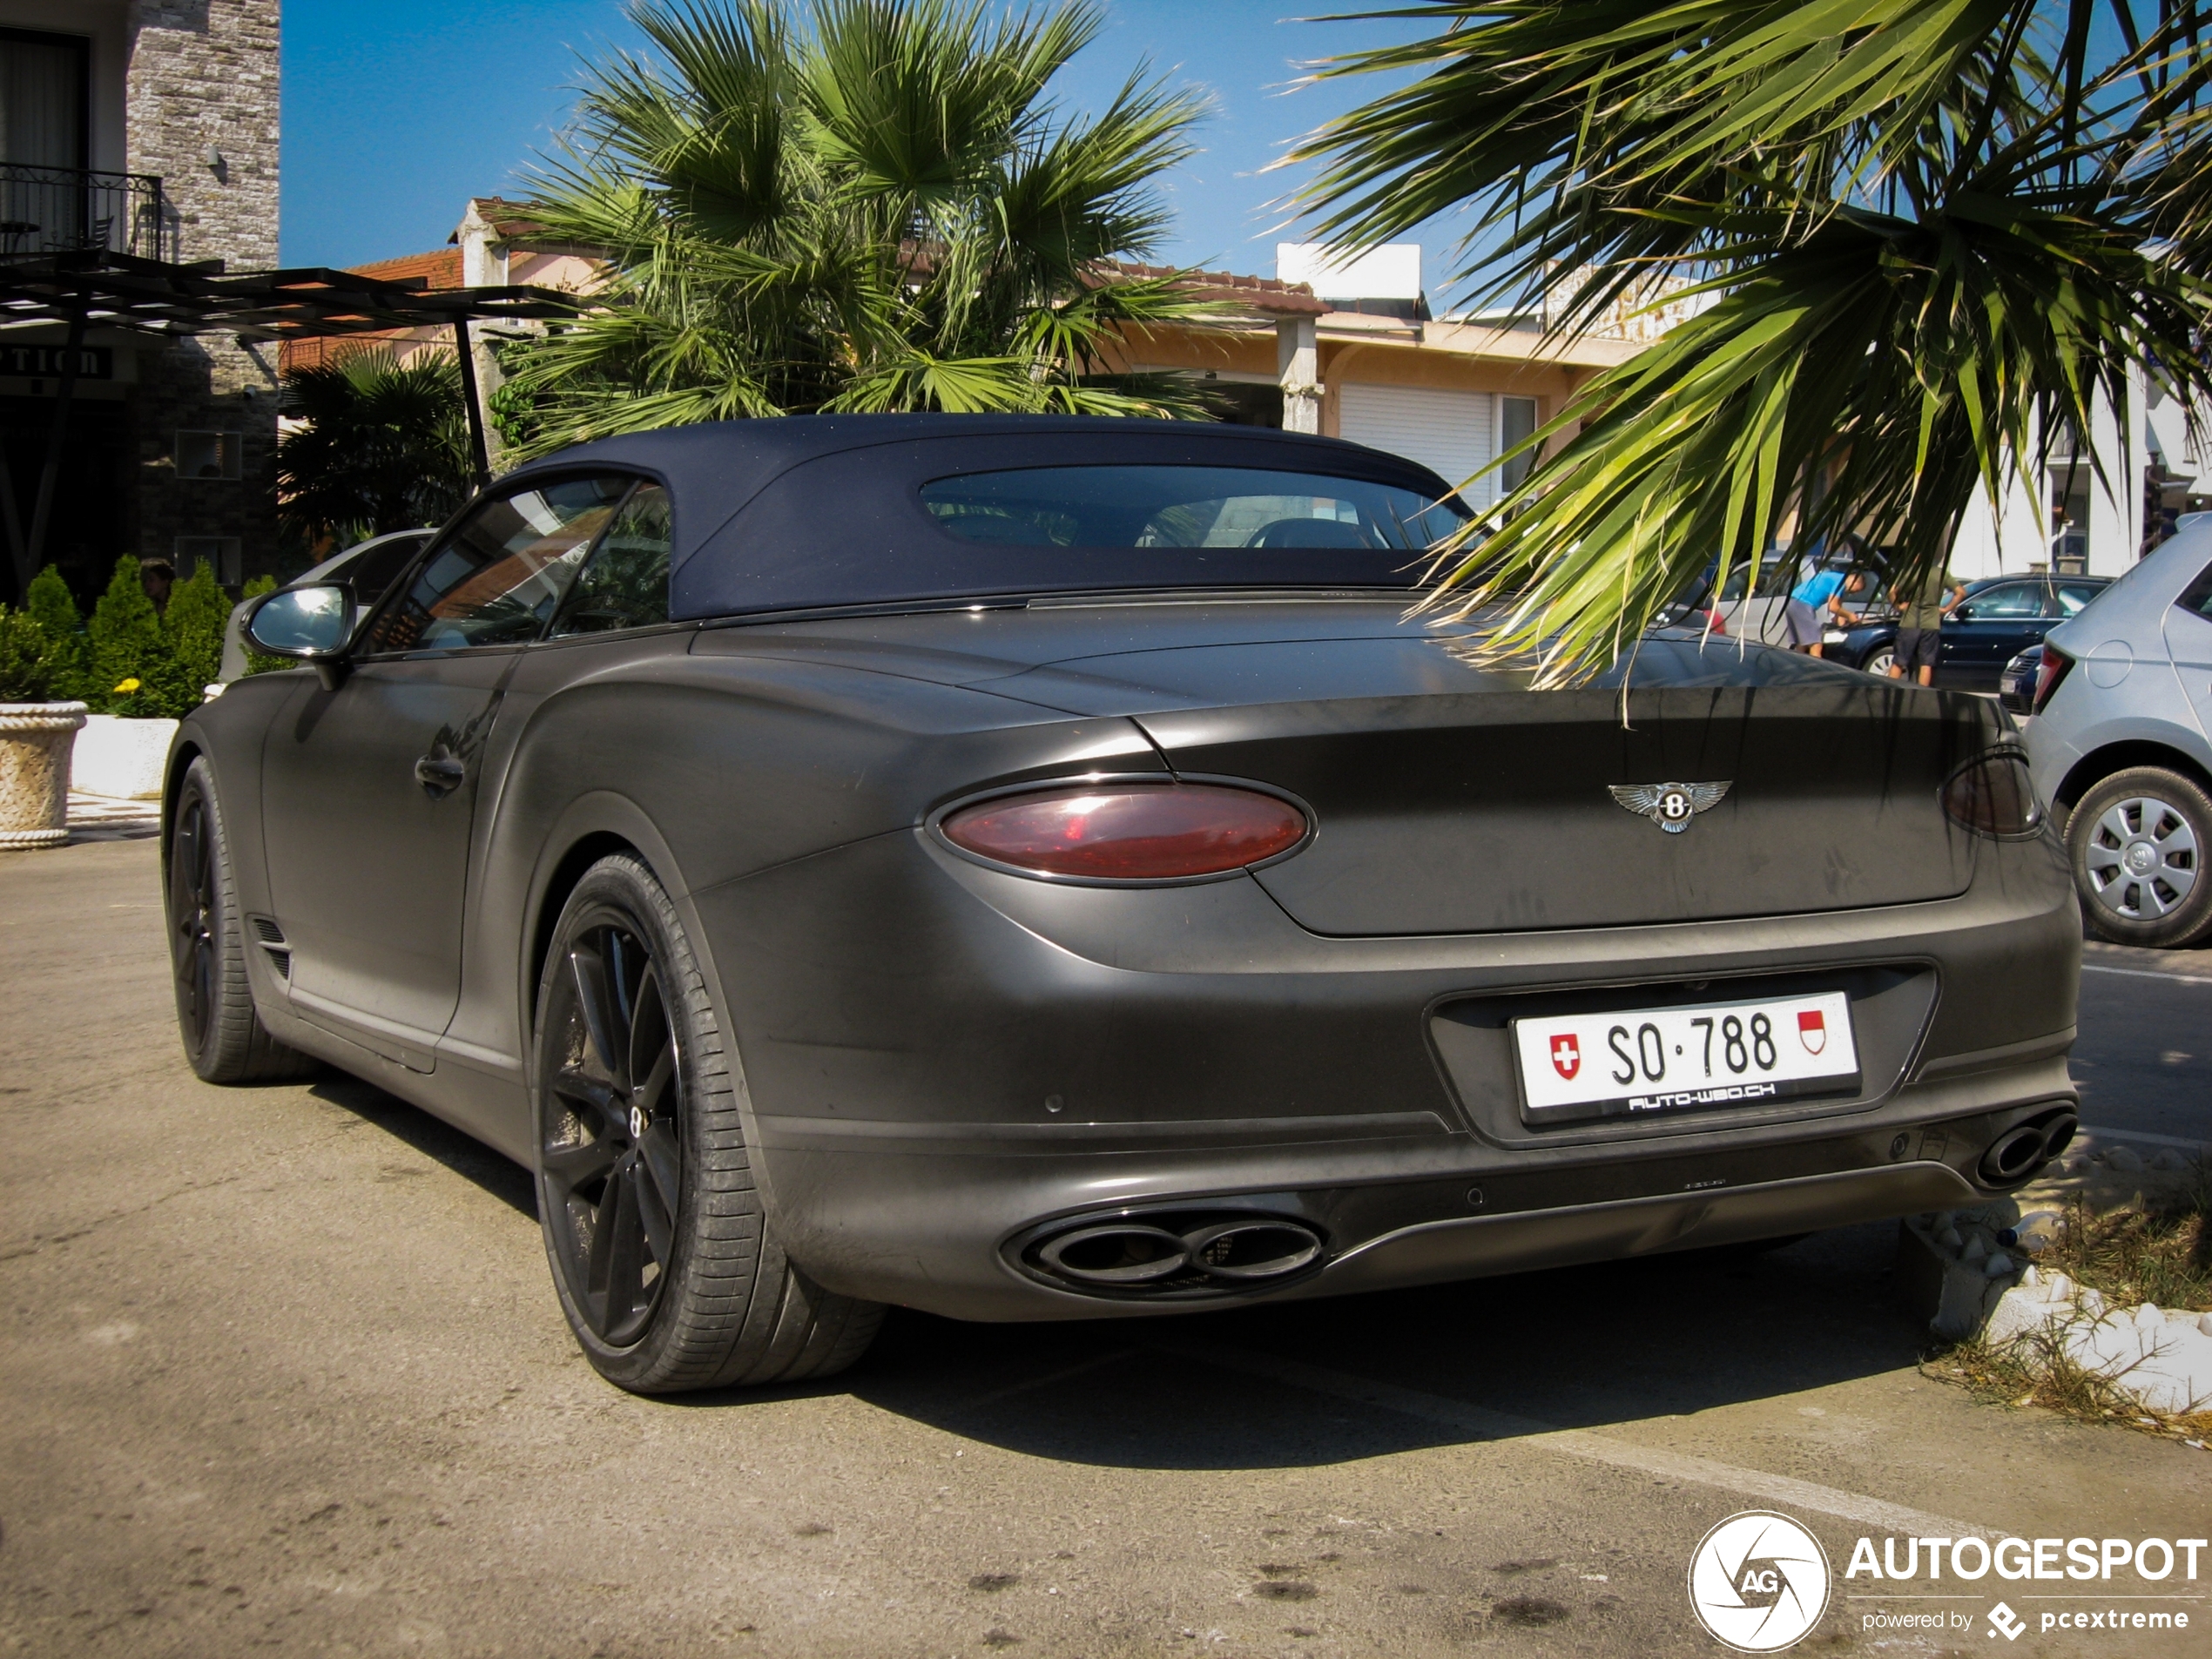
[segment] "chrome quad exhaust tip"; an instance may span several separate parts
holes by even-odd
[[[1052,1224],[1038,1230],[1013,1253],[1028,1271],[1062,1287],[1094,1294],[1183,1298],[1234,1294],[1289,1281],[1320,1264],[1327,1246],[1318,1230],[1296,1218],[1262,1213],[1212,1211],[1135,1216]]]

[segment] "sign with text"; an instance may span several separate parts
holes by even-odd
[[[0,343],[0,376],[58,379],[64,374],[69,353],[64,345]],[[81,346],[75,354],[77,376],[82,380],[106,381],[113,377],[113,352],[110,347]]]

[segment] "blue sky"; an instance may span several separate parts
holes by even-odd
[[[514,193],[516,171],[550,145],[568,115],[578,55],[639,44],[615,0],[292,0],[285,6],[282,258],[287,265],[348,265],[442,246],[470,194]],[[1200,135],[1205,150],[1169,181],[1178,222],[1169,259],[1271,275],[1277,217],[1267,206],[1293,179],[1288,172],[1261,173],[1285,141],[1380,88],[1375,77],[1289,91],[1305,61],[1397,38],[1412,31],[1405,22],[1298,22],[1294,0],[1109,0],[1109,27],[1055,88],[1072,107],[1099,107],[1143,57],[1176,83],[1201,85],[1215,97],[1217,112]],[[1440,287],[1449,231],[1424,233],[1425,278],[1433,295]],[[1352,8],[1308,3],[1312,12]]]

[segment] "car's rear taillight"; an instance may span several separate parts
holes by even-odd
[[[2020,839],[2038,833],[2044,818],[2034,793],[2026,759],[2016,750],[2000,750],[1983,754],[1955,772],[1941,789],[1943,811],[1954,822],[1974,832],[2000,839]]]
[[[1102,881],[1161,881],[1224,874],[1266,860],[1296,846],[1309,832],[1306,816],[1292,803],[1259,791],[1214,785],[1116,782],[1004,795],[956,809],[939,822],[938,830],[950,844],[980,858],[1035,874]]]
[[[2040,713],[2073,664],[2074,660],[2047,642],[2043,643],[2031,710],[2036,713]]]

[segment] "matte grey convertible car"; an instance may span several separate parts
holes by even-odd
[[[1460,510],[1432,473],[1352,444],[1243,428],[1046,418],[825,417],[704,427],[594,443],[510,474],[445,529],[366,616],[342,585],[280,591],[249,620],[256,644],[306,666],[241,680],[183,724],[167,784],[169,902],[182,1034],[200,1076],[231,1082],[332,1062],[448,1119],[534,1169],[553,1280],[578,1341],[604,1375],[641,1392],[820,1376],[853,1360],[890,1302],[980,1320],[1130,1316],[1393,1286],[1732,1241],[1966,1204],[2026,1180],[2069,1135],[2079,914],[2001,711],[1754,646],[1661,634],[1639,646],[1632,683],[1537,693],[1403,616],[1427,546]]]

